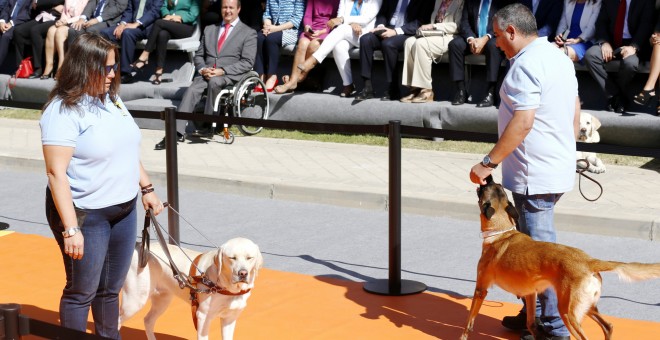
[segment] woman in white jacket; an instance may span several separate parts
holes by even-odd
[[[350,48],[359,46],[359,37],[374,28],[375,20],[383,0],[340,0],[337,17],[328,21],[328,28],[332,30],[323,41],[318,50],[297,67],[301,70],[300,76],[296,73],[290,78],[288,82],[275,88],[275,93],[285,93],[293,91],[310,70],[320,63],[332,52],[343,82],[343,88],[340,97],[348,97],[354,90],[349,53]]]
[[[406,40],[404,52],[404,62],[402,80],[402,84],[410,88],[410,94],[400,99],[401,102],[425,103],[433,101],[434,97],[431,74],[433,62],[440,59],[448,49],[448,45],[458,31],[463,7],[463,0],[436,0],[430,20],[431,23],[420,26],[417,35]]]
[[[569,58],[575,62],[581,62],[587,49],[593,45],[592,40],[595,34],[596,20],[600,11],[602,0],[564,0],[564,8],[557,30],[558,34],[555,38],[555,42],[558,47],[562,48]]]

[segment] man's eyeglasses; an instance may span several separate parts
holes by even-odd
[[[105,65],[104,68],[105,71],[105,75],[107,75],[112,71],[114,71],[116,73],[118,69],[118,64],[116,63],[113,65]]]

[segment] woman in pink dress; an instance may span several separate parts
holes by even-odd
[[[304,80],[304,75],[300,75],[300,70],[295,66],[305,61],[308,58],[318,49],[322,42],[329,32],[327,25],[328,21],[337,15],[339,0],[308,0],[302,22],[303,31],[300,35],[292,66],[291,75],[297,79],[302,78],[298,81]],[[288,87],[279,86],[275,88],[275,93],[287,93]],[[285,84],[289,81],[289,76],[286,75],[282,77]]]

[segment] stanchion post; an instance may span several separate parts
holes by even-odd
[[[389,131],[388,135],[389,143],[389,203],[388,207],[389,211],[389,278],[377,280],[365,283],[363,287],[366,291],[375,294],[395,296],[415,294],[422,292],[427,288],[425,284],[415,281],[401,279],[401,122],[397,120],[389,121]]]
[[[19,331],[19,323],[20,305],[13,303],[9,303],[5,304],[0,304],[0,316],[3,319],[0,325],[0,339],[13,340],[22,338]]]
[[[165,108],[166,152],[166,166],[167,188],[167,200],[169,204],[174,210],[179,211],[178,178],[177,142],[176,119],[176,110],[172,107]],[[168,209],[168,232],[171,237],[169,244],[179,243],[180,238],[179,229],[179,217],[170,209]]]

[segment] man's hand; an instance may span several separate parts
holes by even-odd
[[[603,44],[602,42],[601,49],[602,57],[604,62],[608,62],[612,60],[613,58],[613,51],[612,47],[608,42],[604,42]]]
[[[478,55],[482,54],[484,48],[490,37],[486,36],[471,39],[468,42],[472,54]]]
[[[83,24],[86,22],[82,19],[79,19],[79,20],[71,24],[71,28],[73,28],[75,30],[79,31],[83,28]]]
[[[83,24],[83,28],[87,28],[100,22],[95,18],[94,18],[90,20],[89,20]]]
[[[12,27],[10,23],[7,22],[5,23],[0,24],[0,30],[3,34],[4,33]]]
[[[621,55],[623,59],[624,59],[630,56],[635,55],[637,51],[635,47],[631,46],[623,46],[621,50]]]
[[[55,22],[55,27],[59,27],[67,25],[67,22],[64,20],[59,20]]]
[[[205,68],[203,69],[202,69],[201,73],[204,79],[209,80],[211,77],[222,76],[226,74],[222,68]]]
[[[114,37],[119,40],[121,37],[123,32],[126,27],[126,25],[124,24],[119,24],[115,29],[113,32]]]
[[[384,32],[380,35],[381,39],[385,39],[396,36],[397,34],[397,33],[394,29],[386,28]]]
[[[478,163],[472,167],[470,173],[470,179],[473,183],[483,185],[486,185],[485,178],[492,174],[493,169],[489,167],[487,167],[480,163]]]

